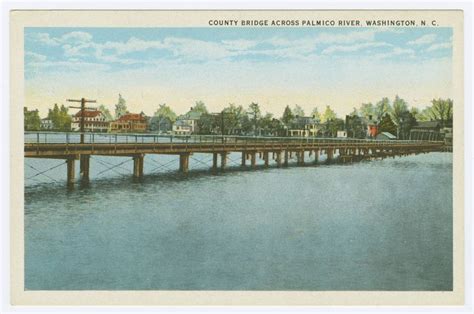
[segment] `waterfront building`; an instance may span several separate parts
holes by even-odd
[[[101,111],[97,110],[84,110],[84,131],[89,132],[107,132],[110,123],[106,121],[106,117]],[[82,110],[80,110],[72,116],[71,131],[80,131],[81,129]]]
[[[146,116],[142,113],[139,114],[131,113],[124,114],[118,119],[110,123],[110,129],[109,127],[110,132],[127,133],[139,133],[146,132],[148,126]]]
[[[179,116],[175,124],[173,125],[172,130],[173,134],[182,135],[195,134],[199,132],[199,127],[198,123],[200,119],[202,114],[201,112],[193,111],[193,108],[185,114],[180,116]]]
[[[162,133],[167,133],[171,131],[172,131],[173,123],[169,117],[158,116],[154,116],[150,118],[149,122],[148,127],[151,132]]]
[[[338,130],[337,133],[337,138],[347,138],[347,131],[343,130]]]
[[[294,121],[290,125],[288,129],[288,136],[295,137],[314,137],[318,135],[319,127],[317,120],[313,117],[296,116]]]

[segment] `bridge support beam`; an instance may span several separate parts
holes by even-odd
[[[277,167],[281,168],[280,167],[282,166],[282,162],[281,157],[282,153],[283,152],[279,151],[277,152],[276,153],[276,157]]]
[[[135,178],[139,178],[143,177],[144,159],[144,154],[141,154],[133,156],[134,165],[133,170],[133,175]]]
[[[241,162],[241,166],[244,167],[246,166],[246,162],[247,154],[244,150],[242,153]]]
[[[90,155],[81,155],[80,158],[80,171],[81,179],[87,181],[89,180],[90,159]]]
[[[180,159],[179,168],[180,172],[184,173],[188,173],[189,169],[189,160],[190,154],[188,153],[183,153],[185,154],[180,154]]]
[[[270,152],[266,151],[264,153],[263,151],[264,166],[267,167],[269,166],[269,153]]]
[[[283,165],[284,167],[288,167],[289,155],[289,153],[286,149],[284,152],[284,161]]]
[[[328,148],[327,151],[327,158],[326,162],[329,164],[332,163],[333,159],[333,150],[332,148]]]
[[[224,170],[226,166],[227,162],[227,154],[229,153],[225,152],[222,152],[221,155],[221,170]]]
[[[69,157],[67,160],[67,185],[69,186],[73,186],[75,182],[75,158],[73,157]]]
[[[217,153],[213,153],[213,162],[212,169],[214,172],[217,171],[218,155]]]
[[[256,167],[256,152],[252,152],[251,155],[251,167],[254,168]]]
[[[319,150],[315,150],[314,153],[314,164],[318,164],[319,158]]]
[[[303,150],[304,151],[300,151],[296,152],[297,159],[297,163],[299,166],[303,166],[305,164],[304,159],[305,151]]]

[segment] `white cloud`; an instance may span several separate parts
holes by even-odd
[[[365,30],[363,31],[356,31],[350,32],[346,34],[322,33],[318,37],[317,35],[316,41],[320,43],[329,44],[348,44],[356,42],[365,41],[375,41],[375,35],[377,31],[373,30]]]
[[[62,35],[60,39],[60,42],[65,43],[81,43],[90,42],[92,39],[92,35],[86,32],[76,31]]]
[[[26,51],[25,53],[26,61],[29,63],[39,62],[43,62],[47,60],[47,57],[41,54],[35,53],[34,52]]]
[[[452,46],[451,42],[443,42],[445,43],[440,43],[431,45],[426,51],[429,51],[427,52],[443,49],[450,49]]]
[[[236,40],[223,40],[222,43],[223,43],[225,48],[232,51],[240,51],[247,50],[251,48],[253,48],[259,43],[256,41],[242,39],[238,39]]]
[[[407,42],[408,45],[426,45],[431,43],[435,41],[436,37],[436,35],[434,34],[426,34],[414,40]]]
[[[370,48],[385,47],[389,47],[393,45],[387,43],[381,42],[372,42],[370,43],[363,43],[351,45],[343,45],[331,46],[327,48],[322,51],[322,54],[330,54],[336,52],[353,52],[358,51],[364,49]]]
[[[391,52],[385,53],[376,54],[374,57],[374,58],[379,59],[389,58],[389,57],[405,55],[408,57],[414,57],[415,55],[415,51],[412,49],[406,49],[398,47],[395,47]]]
[[[57,38],[53,38],[47,33],[38,33],[33,35],[32,36],[33,40],[37,42],[41,43],[45,45],[52,46],[56,46],[60,45],[60,43]]]

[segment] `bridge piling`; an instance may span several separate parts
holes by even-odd
[[[288,150],[285,150],[284,153],[284,162],[283,166],[286,167],[288,167],[289,158],[289,154]]]
[[[90,155],[81,155],[80,158],[80,171],[81,179],[86,181],[89,180],[90,159]]]
[[[143,177],[144,159],[144,154],[140,154],[133,156],[134,165],[133,168],[133,175],[135,178],[139,178]]]
[[[244,150],[242,153],[241,162],[241,166],[244,167],[246,166],[247,153]]]
[[[189,169],[189,158],[190,154],[188,153],[184,153],[186,154],[180,154],[180,158],[179,169],[182,173],[188,173]]]
[[[249,155],[251,155],[251,167],[254,168],[256,167],[256,152],[253,152]]]
[[[296,152],[297,162],[297,163],[299,166],[303,166],[304,164],[304,159],[305,151],[303,150],[301,151]]]
[[[67,160],[67,185],[69,186],[73,186],[75,181],[75,158],[73,157],[69,157]]]
[[[217,153],[213,153],[213,160],[212,169],[215,173],[217,171],[218,155]]]
[[[223,152],[221,154],[221,170],[223,171],[225,169],[227,162],[227,154],[229,153]]]
[[[281,151],[277,151],[279,152],[276,152],[276,158],[277,166],[279,169],[282,165],[281,155]]]
[[[270,152],[266,151],[264,152],[263,153],[264,165],[265,167],[269,167],[269,153]]]
[[[318,164],[319,158],[319,150],[315,150],[314,153],[314,164]]]

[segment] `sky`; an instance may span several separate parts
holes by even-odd
[[[452,98],[452,28],[286,28],[282,27],[254,28],[56,28],[25,28],[25,105],[30,109],[39,109],[43,118],[54,103],[65,104],[67,98],[81,98],[94,99],[112,111],[120,93],[127,103],[129,111],[152,115],[160,103],[166,103],[179,114],[185,113],[197,101],[203,101],[211,112],[219,112],[230,103],[246,107],[252,102],[257,102],[263,111],[280,117],[286,105],[300,105],[308,115],[315,106],[322,112],[328,104],[342,117],[365,102],[377,103],[383,96],[392,99],[398,94],[412,106],[423,108],[434,98]]]

